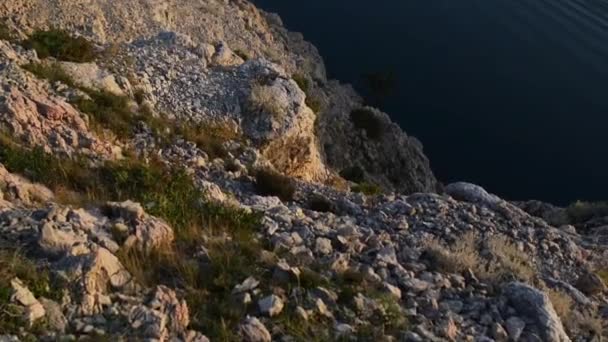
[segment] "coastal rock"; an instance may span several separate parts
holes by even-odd
[[[561,341],[566,342],[571,340],[565,332],[560,318],[558,317],[548,296],[542,292],[524,283],[513,282],[507,285],[504,290],[505,295],[509,301],[520,314],[526,316],[535,323],[545,340],[554,341]]]

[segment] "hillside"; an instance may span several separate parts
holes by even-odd
[[[245,0],[87,1],[17,0],[0,4],[0,332],[0,341],[36,340],[289,341],[599,341],[608,336],[607,250],[608,214],[597,207],[558,208],[539,202],[509,203],[473,184],[455,183],[442,188],[434,177],[420,141],[404,133],[384,112],[367,106],[351,87],[326,78],[324,64],[315,47],[283,27],[279,16],[262,12]]]

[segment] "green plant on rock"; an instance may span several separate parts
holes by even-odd
[[[384,132],[384,125],[381,119],[374,112],[374,111],[368,108],[359,108],[352,111],[350,115],[351,121],[357,129],[366,131],[366,136],[373,140],[379,140],[382,136]]]
[[[566,208],[566,212],[568,216],[571,223],[574,224],[583,223],[591,219],[600,217],[604,217],[608,216],[608,202],[589,202],[577,201]]]
[[[11,32],[11,31],[8,26],[4,23],[0,22],[0,40],[12,41],[13,39],[13,35]]]
[[[382,194],[383,191],[382,188],[375,184],[370,182],[363,182],[352,187],[351,189],[353,192],[360,193],[370,196],[374,196],[377,195]]]
[[[93,61],[96,56],[95,48],[91,42],[82,37],[74,37],[64,30],[54,29],[46,31],[40,30],[36,31],[26,40],[22,44],[27,48],[36,50],[39,58],[53,57],[61,61],[78,62],[80,63]]]
[[[49,80],[52,83],[57,82],[61,82],[71,87],[77,87],[72,79],[62,68],[58,63],[28,63],[30,64],[23,65],[22,68],[32,73],[36,76],[40,78]]]
[[[292,200],[296,190],[295,183],[291,178],[269,169],[262,169],[257,171],[255,175],[256,181],[255,183],[257,192],[261,195],[266,196],[276,196],[284,201],[288,201]]]
[[[0,332],[5,333],[18,333],[22,327],[27,325],[23,318],[24,313],[22,307],[12,304],[10,300],[13,291],[10,283],[13,278],[19,278],[28,288],[36,298],[43,296],[47,298],[58,300],[61,296],[61,292],[52,285],[48,270],[39,267],[17,250],[13,248],[5,248],[0,251]],[[36,326],[31,329],[33,330],[40,328]]]
[[[365,172],[360,166],[356,165],[354,166],[348,167],[340,171],[340,176],[345,179],[349,181],[357,183],[361,183],[365,181]]]

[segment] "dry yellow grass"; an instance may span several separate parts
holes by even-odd
[[[573,300],[567,294],[562,291],[552,289],[546,290],[546,292],[557,314],[563,322],[567,321],[570,317],[572,310],[573,304]]]
[[[255,83],[252,88],[249,97],[248,109],[252,112],[264,112],[271,115],[275,118],[279,118],[285,115],[286,108],[276,100],[275,94],[270,86]]]

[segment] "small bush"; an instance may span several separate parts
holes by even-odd
[[[253,85],[250,93],[248,101],[248,110],[251,112],[262,112],[270,115],[275,118],[280,118],[284,116],[286,111],[282,104],[279,103],[275,97],[275,94],[270,86],[265,85],[257,83]]]
[[[229,125],[225,123],[217,122],[206,122],[193,125],[183,124],[176,129],[177,134],[181,135],[186,140],[193,142],[201,149],[207,153],[211,159],[219,158],[224,159],[228,156],[228,152],[224,146],[224,142],[231,140],[241,140],[242,138],[239,132]]]
[[[375,140],[379,140],[383,135],[384,125],[380,118],[370,109],[366,108],[360,108],[352,111],[350,117],[352,122],[357,129],[365,131],[367,136],[371,139]]]
[[[382,188],[377,185],[370,182],[363,182],[352,187],[351,190],[356,193],[361,193],[365,195],[372,196],[378,195],[383,193],[383,192]]]
[[[363,169],[359,166],[353,166],[344,169],[340,172],[340,176],[345,179],[349,181],[357,183],[361,183],[365,181],[365,173]]]
[[[312,91],[312,86],[310,80],[305,76],[301,74],[293,74],[292,79],[298,84],[299,88],[306,94],[305,104],[315,113],[318,113],[322,107],[322,103],[319,98],[313,95]]]
[[[530,258],[526,254],[519,250],[517,246],[504,235],[492,236],[487,242],[487,246],[491,255],[494,259],[478,272],[481,277],[489,281],[497,283],[504,280],[509,280],[514,278],[521,281],[527,282],[531,282],[535,274]]]
[[[23,318],[23,314],[22,307],[14,305],[9,301],[12,294],[12,288],[10,282],[15,277],[19,278],[37,298],[41,296],[57,300],[61,298],[61,292],[53,287],[50,278],[48,270],[38,267],[18,251],[13,249],[4,249],[0,251],[0,332],[7,333],[18,333],[22,327],[27,325]]]
[[[482,264],[477,249],[477,236],[472,233],[467,233],[454,244],[448,247],[436,239],[430,241],[427,245],[423,253],[422,257],[428,264],[430,269],[446,273],[459,273],[469,269],[474,270]]]
[[[323,196],[319,195],[313,195],[308,201],[308,206],[311,210],[319,212],[326,212],[337,213],[337,207],[335,203]]]
[[[308,93],[310,89],[311,85],[310,80],[305,76],[301,74],[294,74],[293,76],[292,74],[292,79],[297,83],[300,89],[306,93]]]
[[[245,61],[247,61],[251,59],[251,56],[245,51],[241,49],[237,49],[233,52],[238,56]]]
[[[82,37],[73,37],[65,31],[56,29],[46,31],[36,31],[22,44],[27,48],[34,49],[40,58],[53,57],[59,60],[80,63],[93,61],[96,56],[95,48],[91,42]]]
[[[276,196],[284,201],[288,201],[292,200],[296,190],[295,185],[292,179],[277,172],[265,169],[263,169],[256,172],[256,189],[259,194],[265,196]]]
[[[10,30],[6,24],[4,23],[0,23],[0,40],[12,41],[13,39],[13,35],[12,35]]]
[[[22,68],[32,73],[36,76],[40,78],[49,80],[52,83],[57,82],[61,82],[71,87],[77,87],[72,79],[61,67],[58,63],[45,64],[39,63],[30,63],[22,66]]]
[[[574,303],[571,297],[562,291],[550,289],[550,290],[546,291],[549,298],[557,314],[563,322],[566,322],[570,317]]]
[[[583,223],[592,219],[595,218],[608,216],[608,202],[587,202],[577,201],[569,206],[566,211],[570,220],[570,223],[574,224]]]

